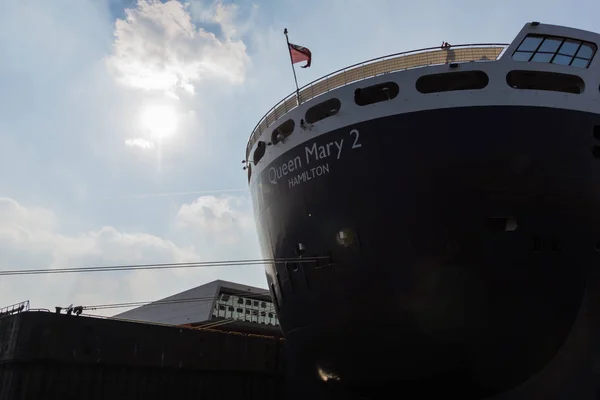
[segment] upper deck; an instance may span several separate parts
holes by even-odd
[[[354,123],[365,118],[373,119],[397,113],[421,111],[426,109],[488,104],[506,105],[511,104],[572,108],[582,111],[597,112],[600,101],[600,75],[596,73],[600,68],[600,57],[596,57],[600,39],[600,34],[569,27],[531,22],[525,25],[510,44],[480,44],[456,45],[449,48],[434,47],[394,54],[366,61],[333,72],[302,87],[299,93],[299,103],[295,92],[282,99],[263,116],[253,130],[246,148],[246,161],[255,166],[265,156],[263,166],[293,146],[313,137],[320,131]],[[288,138],[295,130],[296,122],[303,131],[307,128],[310,132],[298,138],[294,137],[284,145],[276,137]],[[337,115],[335,124],[328,118]],[[255,147],[253,159],[248,158]],[[343,103],[345,111],[339,114]],[[318,130],[311,129],[316,122]]]
[[[422,67],[445,64],[449,62],[455,63],[495,61],[499,58],[508,45],[504,44],[465,44],[461,45],[454,45],[449,49],[442,49],[438,46],[393,54],[373,59],[349,66],[326,75],[302,87],[299,92],[300,101],[305,102],[330,91],[358,81],[394,72]],[[253,130],[247,144],[246,153],[246,159],[251,149],[262,133],[281,117],[298,106],[298,100],[295,91],[280,101],[267,112],[259,121]]]

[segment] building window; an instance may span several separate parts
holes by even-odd
[[[550,36],[532,35],[528,35],[513,54],[513,59],[519,61],[549,63],[584,68],[588,67],[597,49],[596,45],[592,43],[568,38]]]
[[[215,304],[212,314],[215,318],[232,318],[243,321],[262,324],[280,325],[275,315],[275,304],[270,301],[264,301],[252,299],[234,295],[224,294],[220,294]],[[259,313],[259,308],[265,309]],[[266,317],[268,312],[269,318]],[[233,305],[237,304],[237,308]]]

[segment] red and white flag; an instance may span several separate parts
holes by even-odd
[[[305,68],[310,67],[311,63],[312,57],[311,53],[309,49],[292,43],[288,43],[291,57],[293,64],[304,61],[307,61],[307,63],[300,67]]]

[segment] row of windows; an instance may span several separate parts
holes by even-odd
[[[216,305],[212,315],[217,318],[235,319],[241,321],[275,326],[279,325],[279,321],[274,312],[266,312],[264,311],[260,312],[256,310],[244,310],[230,306]]]
[[[508,73],[505,80],[509,86],[516,89],[541,90],[554,91],[579,94],[583,92],[585,86],[584,82],[579,76],[560,73],[537,71],[516,70]],[[468,90],[477,90],[485,88],[489,82],[489,76],[484,71],[459,71],[421,76],[416,82],[416,88],[420,93],[427,94],[451,91]],[[355,104],[362,106],[393,99],[399,94],[399,86],[394,82],[387,82],[367,87],[356,89],[354,96]],[[271,138],[271,142],[267,144],[263,141],[259,141],[253,155],[253,164],[258,164],[266,152],[267,145],[279,143],[294,132],[295,126],[294,120],[289,119],[274,129]],[[305,114],[306,122],[313,123],[336,114],[341,109],[341,102],[337,99],[333,98],[311,107]],[[248,168],[248,182],[251,176],[251,168]],[[305,120],[301,120],[302,127]]]
[[[273,302],[261,301],[233,296],[223,296],[216,301],[212,313],[213,317],[220,318],[229,318],[242,321],[262,324],[275,325],[280,325],[275,310]]]
[[[268,315],[269,319],[274,317],[274,313],[270,312],[254,310],[240,308],[236,308],[232,306],[227,306],[222,304],[218,304],[216,305],[215,306],[215,310],[225,311],[226,310],[232,312],[234,312],[240,314],[252,315],[259,316],[257,315],[263,316],[263,317]]]
[[[242,305],[254,307],[258,309],[259,308],[263,309],[269,307],[270,302],[253,299],[238,296],[234,295],[225,294],[221,294],[217,301],[218,303],[228,305]]]
[[[517,49],[513,54],[513,59],[519,61],[549,63],[560,65],[565,65],[587,69],[597,50],[596,44],[568,38],[552,36],[547,36],[531,34],[525,37]]]
[[[304,119],[301,120],[301,127],[306,123],[313,124],[338,113],[341,107],[341,101],[336,98],[331,98],[308,109],[305,114]],[[274,145],[282,141],[287,137],[292,134],[295,128],[295,122],[293,119],[289,119],[281,124],[272,131],[270,145]]]

